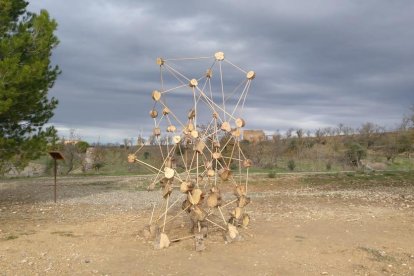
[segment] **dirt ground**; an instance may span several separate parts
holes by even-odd
[[[159,193],[142,191],[141,185],[146,180],[138,177],[71,177],[59,179],[59,203],[53,204],[52,178],[0,180],[0,275],[334,275],[414,275],[414,183],[404,177],[390,178],[367,177],[366,180],[343,176],[311,176],[288,175],[272,179],[265,177],[255,177],[249,189],[252,202],[246,208],[252,219],[248,229],[239,229],[244,240],[227,244],[220,230],[212,226],[205,242],[207,249],[202,252],[194,252],[194,241],[190,239],[173,243],[168,249],[154,250],[152,242],[145,241],[141,231],[151,216],[151,204],[159,199]],[[170,238],[189,235],[189,220],[185,214],[165,228]],[[178,212],[178,207],[171,212]]]

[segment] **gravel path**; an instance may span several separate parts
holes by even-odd
[[[151,209],[153,205],[164,204],[159,190],[149,192],[145,190],[151,180],[151,176],[94,176],[92,177],[59,177],[58,182],[58,203],[65,205],[86,205],[108,207],[135,210],[144,210]],[[321,187],[303,187],[296,189],[279,189],[263,190],[251,189],[249,196],[254,200],[264,200],[268,198],[279,200],[288,197],[303,200],[329,199],[356,200],[370,204],[378,203],[399,208],[414,208],[413,186],[384,188],[366,189],[344,188],[336,190],[328,190]],[[53,178],[48,177],[40,178],[12,179],[0,181],[0,207],[7,206],[31,204],[42,205],[48,205],[53,203]],[[183,195],[175,190],[169,201],[173,202]],[[229,191],[223,194],[224,200],[230,200],[235,197]],[[266,183],[269,179],[264,178],[260,183]],[[284,176],[287,178],[292,176]]]

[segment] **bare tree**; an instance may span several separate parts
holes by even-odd
[[[62,139],[62,143],[64,148],[63,152],[65,159],[65,164],[66,164],[68,168],[66,172],[68,174],[74,169],[75,165],[75,164],[82,163],[83,156],[81,156],[85,153],[87,146],[88,148],[88,144],[85,142],[80,141],[80,135],[78,134],[76,129],[70,129],[70,133],[68,139],[69,140]]]
[[[160,145],[167,145],[171,139],[167,138],[169,137],[165,135],[161,135],[159,138],[159,141]]]
[[[330,127],[327,127],[323,129],[324,132],[326,136],[334,136],[336,132],[334,128]]]
[[[286,138],[291,138],[292,136],[292,132],[295,130],[293,128],[289,128],[286,132]]]
[[[337,129],[337,135],[342,135],[343,134],[343,130],[345,126],[344,125],[343,123],[339,123]]]
[[[123,141],[123,145],[125,149],[128,149],[131,145],[132,147],[132,139],[128,138],[124,138]]]
[[[348,126],[344,126],[342,129],[343,134],[346,136],[352,135],[354,133],[354,129]]]
[[[410,114],[406,115],[403,116],[401,124],[399,128],[401,130],[406,131],[406,130],[414,128],[414,104],[409,108],[410,110]]]
[[[324,130],[320,129],[317,129],[315,132],[316,139],[317,143],[322,144],[324,143],[324,138],[325,134]]]
[[[375,141],[376,135],[383,131],[384,128],[377,125],[371,122],[367,122],[363,124],[362,124],[361,128],[357,129],[360,135],[361,141],[367,148],[369,148],[373,145]]]
[[[299,139],[301,139],[304,135],[304,130],[300,128],[296,130],[296,134]]]
[[[151,145],[157,145],[157,139],[155,135],[150,135],[148,139],[148,143]]]
[[[137,145],[139,146],[145,144],[146,140],[140,135],[142,134],[140,134],[137,139]]]

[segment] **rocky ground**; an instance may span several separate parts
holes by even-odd
[[[245,275],[414,275],[414,178],[410,173],[378,174],[370,175],[287,175],[271,179],[264,176],[253,177],[249,189],[252,202],[247,208],[252,220],[248,228],[240,230],[243,240],[229,244],[224,241],[222,230],[212,226],[203,252],[194,252],[194,241],[190,239],[172,243],[168,249],[154,250],[152,242],[144,240],[141,231],[150,219],[153,204],[162,204],[159,191],[147,192],[143,189],[151,181],[144,177],[121,176],[113,177],[65,177],[58,179],[58,204],[53,203],[53,178],[33,178],[0,180],[0,275]],[[189,220],[184,214],[165,227],[170,239],[189,235]],[[226,198],[231,199],[230,188],[226,190]],[[179,212],[178,206],[172,209],[171,214]],[[172,201],[179,197],[176,191]]]

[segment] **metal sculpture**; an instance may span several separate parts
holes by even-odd
[[[148,238],[155,238],[154,245],[158,249],[168,247],[170,242],[194,237],[196,251],[205,250],[204,239],[207,235],[209,226],[222,230],[226,240],[230,242],[241,239],[238,228],[248,226],[250,219],[245,207],[251,202],[247,195],[248,189],[249,172],[252,162],[244,154],[241,145],[242,130],[246,123],[242,116],[245,103],[252,82],[256,75],[254,71],[245,71],[226,58],[223,52],[217,52],[211,57],[169,59],[157,58],[157,63],[160,69],[160,87],[152,92],[153,106],[149,113],[154,123],[153,138],[158,146],[163,162],[157,166],[137,157],[144,144],[135,153],[128,156],[129,163],[136,162],[145,166],[156,174],[148,189],[153,190],[159,182],[163,200],[157,216],[154,216],[155,204],[152,212],[150,222],[144,229],[144,235]],[[167,226],[186,212],[192,223],[192,235],[170,240],[166,232]],[[184,61],[194,66],[196,61],[209,62],[198,75],[187,75],[182,68]],[[225,200],[220,187],[227,181],[234,187],[234,198]],[[174,207],[181,202],[181,210],[174,213]],[[181,194],[171,203],[174,193]],[[183,109],[181,105],[189,103],[188,109]],[[196,69],[190,68],[193,74]]]

